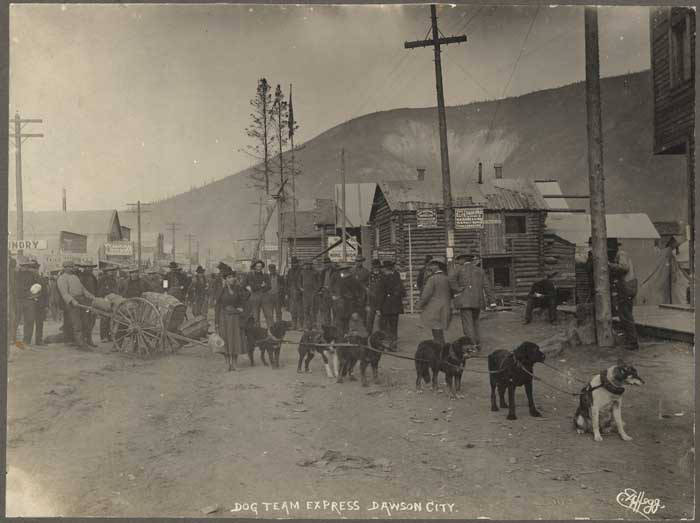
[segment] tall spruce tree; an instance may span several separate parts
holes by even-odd
[[[256,188],[265,190],[266,197],[270,195],[271,153],[274,142],[273,121],[273,103],[271,86],[265,78],[261,78],[258,82],[255,97],[249,102],[253,109],[251,115],[251,123],[246,129],[246,135],[255,141],[246,147],[246,152],[260,162],[254,167],[251,176]]]

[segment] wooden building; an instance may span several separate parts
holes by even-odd
[[[650,39],[652,78],[654,107],[654,154],[670,154],[685,155],[687,162],[688,203],[689,246],[690,268],[694,266],[694,174],[695,152],[694,126],[695,118],[695,41],[696,19],[694,7],[650,7]]]
[[[531,182],[512,179],[495,179],[482,183],[470,183],[465,191],[453,197],[456,227],[455,236],[455,254],[467,252],[479,255],[483,266],[490,278],[496,294],[503,297],[525,296],[534,282],[543,277],[546,269],[544,262],[545,248],[543,236],[547,205],[539,192]],[[373,239],[373,256],[380,259],[393,257],[408,289],[412,287],[427,254],[445,256],[444,216],[441,195],[438,189],[425,180],[419,180],[378,183],[370,216],[370,223]]]
[[[576,249],[576,245],[552,233],[544,232],[544,254],[545,272],[549,273],[554,272],[558,273],[553,280],[558,292],[559,303],[576,303],[576,264],[575,259]]]

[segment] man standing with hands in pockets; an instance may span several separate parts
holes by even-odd
[[[491,293],[489,281],[484,272],[475,262],[475,256],[469,253],[462,253],[455,257],[456,266],[449,278],[450,285],[453,295],[454,306],[459,310],[464,334],[477,349],[481,349],[481,344],[479,328],[479,318],[481,309],[486,307],[485,294],[489,297],[491,303]]]

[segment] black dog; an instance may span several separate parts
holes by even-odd
[[[432,382],[432,390],[436,392],[439,372],[443,372],[445,374],[451,397],[456,398],[455,387],[457,391],[461,391],[461,380],[465,362],[475,350],[466,337],[462,337],[457,340],[443,345],[433,340],[427,340],[420,342],[415,353],[416,383],[416,390],[420,392],[423,379],[426,383]]]
[[[266,357],[266,353],[269,357],[272,368],[279,368],[279,356],[283,337],[292,325],[287,321],[279,321],[274,323],[269,330],[256,326],[252,317],[247,320],[245,332],[247,341],[248,355],[250,360],[251,366],[254,366],[254,351],[256,347],[260,349],[261,359],[264,365],[269,366]]]
[[[373,380],[375,384],[379,384],[378,373],[378,366],[383,352],[391,350],[391,340],[389,336],[382,331],[375,331],[369,338],[369,347],[376,350],[371,350],[366,347],[361,347],[359,356],[362,386],[367,388],[368,384],[366,373],[366,367],[371,364],[373,375]]]
[[[537,345],[531,342],[524,342],[513,351],[499,350],[492,352],[488,357],[488,367],[490,374],[491,398],[491,411],[499,411],[496,401],[495,392],[498,387],[500,402],[500,407],[509,409],[507,420],[516,420],[514,395],[516,387],[524,385],[528,401],[530,414],[534,417],[541,417],[534,404],[532,384],[533,376],[533,367],[536,362],[545,362],[545,356]],[[506,388],[508,389],[508,404],[506,404],[504,396]]]
[[[302,373],[302,361],[304,365],[305,372],[310,372],[309,367],[310,362],[316,353],[320,354],[322,358],[327,372],[330,377],[330,369],[328,355],[330,351],[330,347],[321,346],[336,342],[338,337],[337,328],[334,326],[323,326],[321,331],[316,330],[304,331],[298,347],[299,358],[297,372]]]
[[[343,343],[347,345],[341,348],[336,349],[338,354],[339,366],[339,370],[337,378],[337,383],[343,383],[345,376],[348,375],[351,382],[356,380],[352,373],[357,362],[360,358],[361,352],[368,342],[368,338],[355,335],[346,335],[343,339]]]

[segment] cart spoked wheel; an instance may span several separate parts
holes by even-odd
[[[163,351],[165,331],[161,316],[155,305],[142,298],[130,298],[117,305],[112,317],[112,337],[116,349],[123,352],[128,352],[143,356],[149,356]]]

